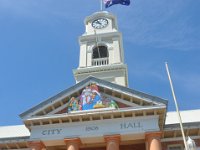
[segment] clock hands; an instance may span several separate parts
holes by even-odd
[[[101,19],[97,19],[93,21],[92,26],[95,28],[99,29],[103,28],[107,26],[108,22],[106,19],[100,18]]]
[[[98,20],[95,22],[100,25],[103,24]]]

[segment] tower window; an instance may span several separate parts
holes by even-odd
[[[93,66],[106,65],[108,64],[108,58],[109,56],[108,51],[106,46],[98,46],[93,49],[92,58],[92,64]]]
[[[93,53],[92,58],[95,59],[108,57],[108,51],[106,46],[98,46],[93,49]]]

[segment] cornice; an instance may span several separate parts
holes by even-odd
[[[91,15],[86,17],[84,21],[85,24],[89,23],[88,22],[93,20],[98,17],[106,17],[112,19],[117,19],[115,18],[117,17],[112,14],[106,11],[99,11],[101,12],[96,12]]]
[[[122,37],[122,33],[117,31],[118,32],[114,31],[109,31],[111,32],[102,33],[94,34],[96,33],[92,34],[84,34],[81,36],[79,36],[79,44],[84,43],[91,42],[91,40],[94,40],[95,42],[97,35],[98,37],[99,38],[111,38],[112,41],[114,37],[115,40]]]
[[[110,71],[116,71],[116,69],[121,70],[121,69],[125,70],[123,69],[127,70],[127,65],[125,64],[114,64],[112,65],[98,66],[94,66],[82,68],[74,69],[73,72],[75,76],[79,74],[94,72]]]

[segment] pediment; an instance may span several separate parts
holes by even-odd
[[[167,101],[157,97],[153,96],[134,90],[99,79],[92,77],[88,77],[88,78],[69,88],[63,91],[30,109],[20,115],[20,117],[24,120],[31,118],[38,117],[62,114],[69,114],[71,115],[84,112],[93,112],[93,113],[102,111],[115,110],[123,110],[133,108],[138,109],[142,109],[146,108],[150,109],[154,109],[155,107],[164,106],[166,107]]]

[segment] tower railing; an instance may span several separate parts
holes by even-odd
[[[108,65],[109,61],[109,58],[107,57],[103,58],[100,58],[92,59],[92,66],[97,66]]]

